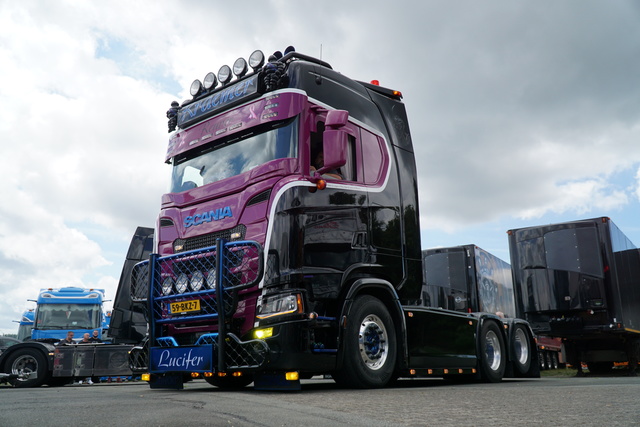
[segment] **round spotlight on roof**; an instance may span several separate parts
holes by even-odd
[[[219,69],[218,74],[218,79],[223,85],[228,83],[232,78],[231,69],[228,65],[224,65]]]
[[[190,92],[191,96],[195,97],[196,96],[201,92],[202,88],[202,83],[198,80],[197,79],[193,81],[190,88]]]
[[[249,60],[249,66],[255,71],[264,65],[265,60],[265,56],[263,52],[259,50],[256,50],[250,55]]]
[[[295,52],[295,48],[293,46],[289,46],[285,49],[284,54],[285,56],[290,53],[293,52]]]
[[[203,85],[205,90],[208,90],[212,88],[215,88],[218,82],[216,75],[212,72],[208,72],[203,81]]]
[[[243,58],[239,58],[234,62],[233,69],[233,73],[239,78],[243,77],[246,73],[248,69],[246,60]]]

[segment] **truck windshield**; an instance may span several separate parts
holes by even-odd
[[[276,159],[297,157],[298,146],[297,141],[298,122],[296,118],[284,121],[269,123],[260,127],[253,128],[247,132],[233,135],[223,141],[217,140],[198,149],[176,156],[173,160],[173,171],[170,191],[175,193],[219,181],[248,171],[258,166]]]
[[[101,313],[99,304],[38,304],[35,329],[45,330],[64,329],[94,329],[101,326]]]

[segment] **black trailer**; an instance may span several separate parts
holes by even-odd
[[[637,365],[640,342],[640,252],[608,217],[595,218],[512,230],[508,231],[512,267],[513,271],[517,313],[527,319],[536,333],[564,339],[568,362],[577,367],[581,374],[581,363],[586,363],[591,373],[609,371],[616,362],[628,362],[632,374]]]
[[[495,314],[500,317],[512,343],[510,359],[512,364],[511,368],[513,372],[522,374],[527,373],[532,376],[536,376],[540,373],[536,366],[529,366],[532,360],[537,360],[536,354],[528,354],[536,351],[533,333],[529,325],[524,321],[516,317],[511,268],[509,264],[492,254],[472,244],[452,247],[422,250],[424,282],[423,299],[426,306],[468,313],[485,312]]]

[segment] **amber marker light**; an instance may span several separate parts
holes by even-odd
[[[296,381],[299,379],[299,375],[298,372],[294,371],[295,372],[286,372],[285,375],[285,379],[288,381]]]

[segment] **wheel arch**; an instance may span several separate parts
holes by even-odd
[[[398,355],[396,362],[396,370],[408,364],[408,351],[406,341],[406,324],[399,298],[395,289],[391,283],[385,280],[376,278],[359,278],[351,283],[346,289],[344,296],[339,318],[338,342],[339,342],[338,350],[337,367],[341,367],[343,362],[343,338],[351,309],[354,301],[358,296],[365,295],[370,295],[380,300],[388,310],[393,320],[397,339]]]

